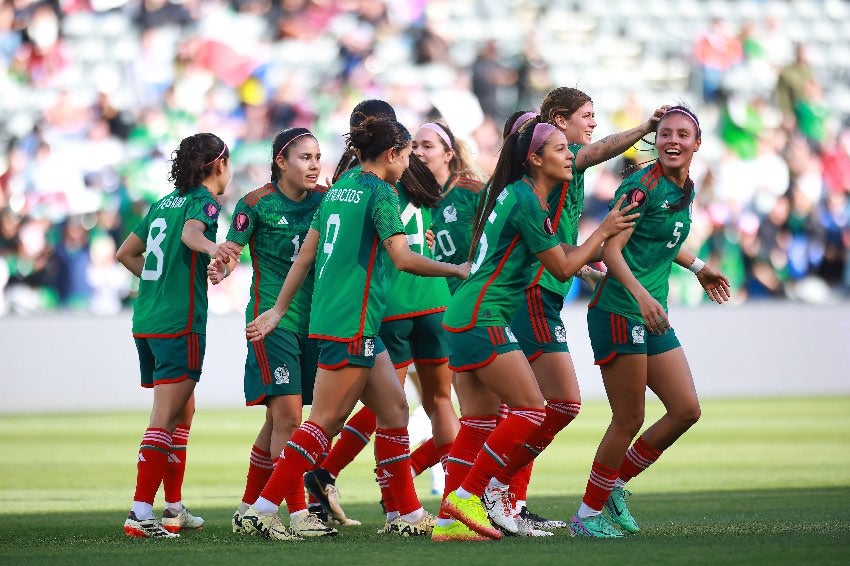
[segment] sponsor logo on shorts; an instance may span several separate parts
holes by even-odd
[[[505,326],[504,329],[509,342],[512,343],[517,343],[517,340],[515,336],[511,330],[508,326]]]
[[[645,340],[645,327],[641,325],[637,325],[633,327],[631,332],[632,336],[632,344],[643,344]]]
[[[274,380],[276,385],[290,384],[290,373],[288,368],[285,364],[281,366],[276,368],[274,372]]]
[[[447,224],[453,222],[457,220],[457,212],[456,208],[452,205],[448,205],[443,211],[444,220]]]
[[[565,343],[567,340],[566,332],[564,327],[558,324],[555,328],[555,337],[557,342],[561,343]]]
[[[374,355],[374,339],[370,338],[364,339],[363,350],[363,356],[369,357]]]

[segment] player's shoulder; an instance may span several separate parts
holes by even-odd
[[[274,185],[272,183],[268,183],[260,187],[249,192],[241,198],[242,202],[247,206],[252,208],[256,206],[258,202],[274,193],[275,189]]]
[[[476,179],[468,177],[458,177],[454,183],[456,188],[468,191],[476,194],[480,192],[484,187],[484,183]]]
[[[660,163],[657,161],[630,174],[625,180],[623,184],[641,188],[648,192],[653,191],[658,185],[660,180],[664,178],[662,169]]]

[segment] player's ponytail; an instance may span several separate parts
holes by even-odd
[[[168,179],[181,194],[201,185],[203,180],[211,174],[215,163],[220,159],[229,160],[229,150],[226,144],[217,136],[211,133],[198,133],[183,139],[176,150],[172,151],[171,162],[171,168]]]
[[[537,116],[527,127],[521,128],[507,137],[500,152],[498,160],[490,180],[485,187],[484,196],[479,202],[474,219],[471,244],[468,254],[468,261],[473,261],[479,241],[483,233],[485,225],[496,204],[499,194],[510,184],[520,179],[526,171],[526,163],[529,149],[531,145],[535,128],[531,124],[538,125],[542,122]],[[537,151],[543,151],[541,146]]]
[[[365,118],[371,116],[388,118],[394,121],[396,120],[396,115],[394,110],[390,104],[385,101],[378,99],[368,99],[362,101],[355,106],[350,115],[349,122],[350,129],[359,126]],[[358,165],[362,161],[356,150],[347,140],[344,151],[336,167],[331,180],[333,184],[347,171]]]

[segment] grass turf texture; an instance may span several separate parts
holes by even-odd
[[[200,532],[187,532],[178,540],[135,540],[124,537],[121,526],[133,494],[137,445],[148,419],[144,413],[0,416],[0,564],[160,562],[177,559],[184,564],[284,563],[293,564],[468,563],[512,564],[524,558],[535,563],[632,564],[686,563],[691,564],[846,564],[850,538],[850,397],[824,398],[703,401],[703,419],[646,473],[630,482],[630,506],[643,532],[618,541],[572,540],[564,529],[547,539],[505,539],[499,542],[436,544],[424,539],[400,539],[375,533],[384,520],[377,502],[379,495],[372,476],[371,447],[366,449],[338,480],[347,514],[364,522],[363,526],[344,528],[336,538],[283,544],[230,533],[230,517],[242,494],[249,450],[263,417],[260,410],[217,411],[198,409],[190,438],[184,497],[193,513],[204,516],[208,525]],[[580,502],[593,454],[609,417],[607,405],[598,401],[585,404],[581,415],[536,462],[530,490],[530,508],[545,517],[570,518]],[[436,511],[438,497],[421,495],[426,509]],[[648,423],[660,414],[657,402],[648,402]],[[420,495],[429,493],[427,474],[416,481]]]

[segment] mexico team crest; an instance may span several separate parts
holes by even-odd
[[[635,325],[632,329],[631,336],[632,334],[632,344],[643,344],[645,341],[645,327],[642,325]]]
[[[290,384],[290,372],[287,366],[285,364],[281,366],[276,368],[274,372],[274,380],[276,385]]]
[[[456,208],[452,205],[448,205],[443,211],[444,221],[447,223],[455,222],[457,219],[457,212]]]
[[[557,325],[554,330],[555,330],[555,338],[558,343],[567,343],[567,338],[565,328],[561,325]]]

